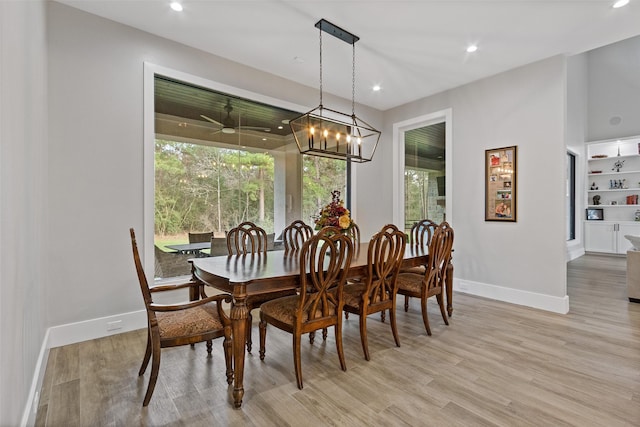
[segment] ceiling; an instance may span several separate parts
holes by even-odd
[[[322,17],[361,38],[356,44],[356,101],[381,111],[523,65],[559,54],[577,54],[640,34],[640,0],[633,0],[624,8],[612,9],[613,0],[448,0],[444,1],[360,0],[216,0],[204,1],[182,0],[184,11],[176,13],[170,9],[168,0],[58,0],[65,4],[308,86],[319,87],[319,31],[313,25]],[[349,45],[325,33],[323,37],[323,91],[351,99],[352,49]],[[479,46],[475,53],[467,53],[465,49],[472,42]],[[374,92],[372,86],[381,85],[381,90]]]

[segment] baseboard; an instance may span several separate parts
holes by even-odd
[[[25,406],[20,426],[22,427],[31,426],[35,424],[39,400],[40,392],[42,386],[46,368],[49,355],[49,348],[48,344],[49,338],[49,328],[45,333],[35,368],[30,389]]]
[[[75,343],[145,328],[147,327],[147,317],[145,309],[138,311],[120,314],[56,326],[49,328],[49,348],[52,348]]]
[[[506,302],[562,314],[567,314],[569,311],[569,300],[568,295],[561,297],[557,297],[510,288],[454,278],[454,290],[460,292]]]
[[[580,257],[584,255],[585,253],[584,247],[580,246],[575,246],[577,247],[567,247],[567,262],[571,261]]]
[[[51,348],[57,347],[140,329],[147,327],[146,310],[132,312],[51,327],[47,329],[42,343],[41,348],[34,371],[32,382],[23,413],[21,423],[22,427],[35,425],[40,393]]]

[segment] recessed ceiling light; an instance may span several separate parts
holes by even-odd
[[[170,6],[172,10],[179,12],[183,10],[183,7],[180,2],[174,1],[170,3]]]
[[[283,130],[283,126],[281,125],[280,124],[277,128],[281,130],[282,128]]]
[[[381,86],[379,85],[374,85],[372,89],[374,90],[372,91],[379,91],[381,90]]]
[[[262,141],[267,141],[267,138],[262,138]]]
[[[617,0],[613,5],[612,7],[615,8],[619,8],[625,6],[629,3],[629,0]]]
[[[288,125],[290,121],[291,120],[285,119],[281,121],[283,124]]]
[[[472,53],[478,50],[478,46],[474,44],[473,45],[469,45],[466,50],[468,53]]]

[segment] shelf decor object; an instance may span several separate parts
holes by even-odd
[[[351,33],[321,18],[314,26],[319,29],[320,39],[320,103],[318,107],[290,121],[289,123],[299,150],[303,154],[339,159],[360,163],[371,161],[382,133],[355,115],[355,44],[360,38]],[[352,46],[352,109],[351,114],[344,113],[324,107],[323,103],[322,32],[330,34]]]
[[[510,146],[501,148],[485,150],[485,169],[486,173],[485,192],[485,221],[497,221],[516,222],[517,204],[517,189],[516,185],[517,167],[516,157],[517,153],[517,146]]]

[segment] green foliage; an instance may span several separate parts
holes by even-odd
[[[242,151],[162,140],[157,140],[155,150],[155,235],[179,234],[191,231],[225,231],[243,221],[253,221],[270,231],[273,227],[273,156],[261,153],[250,153]]]

